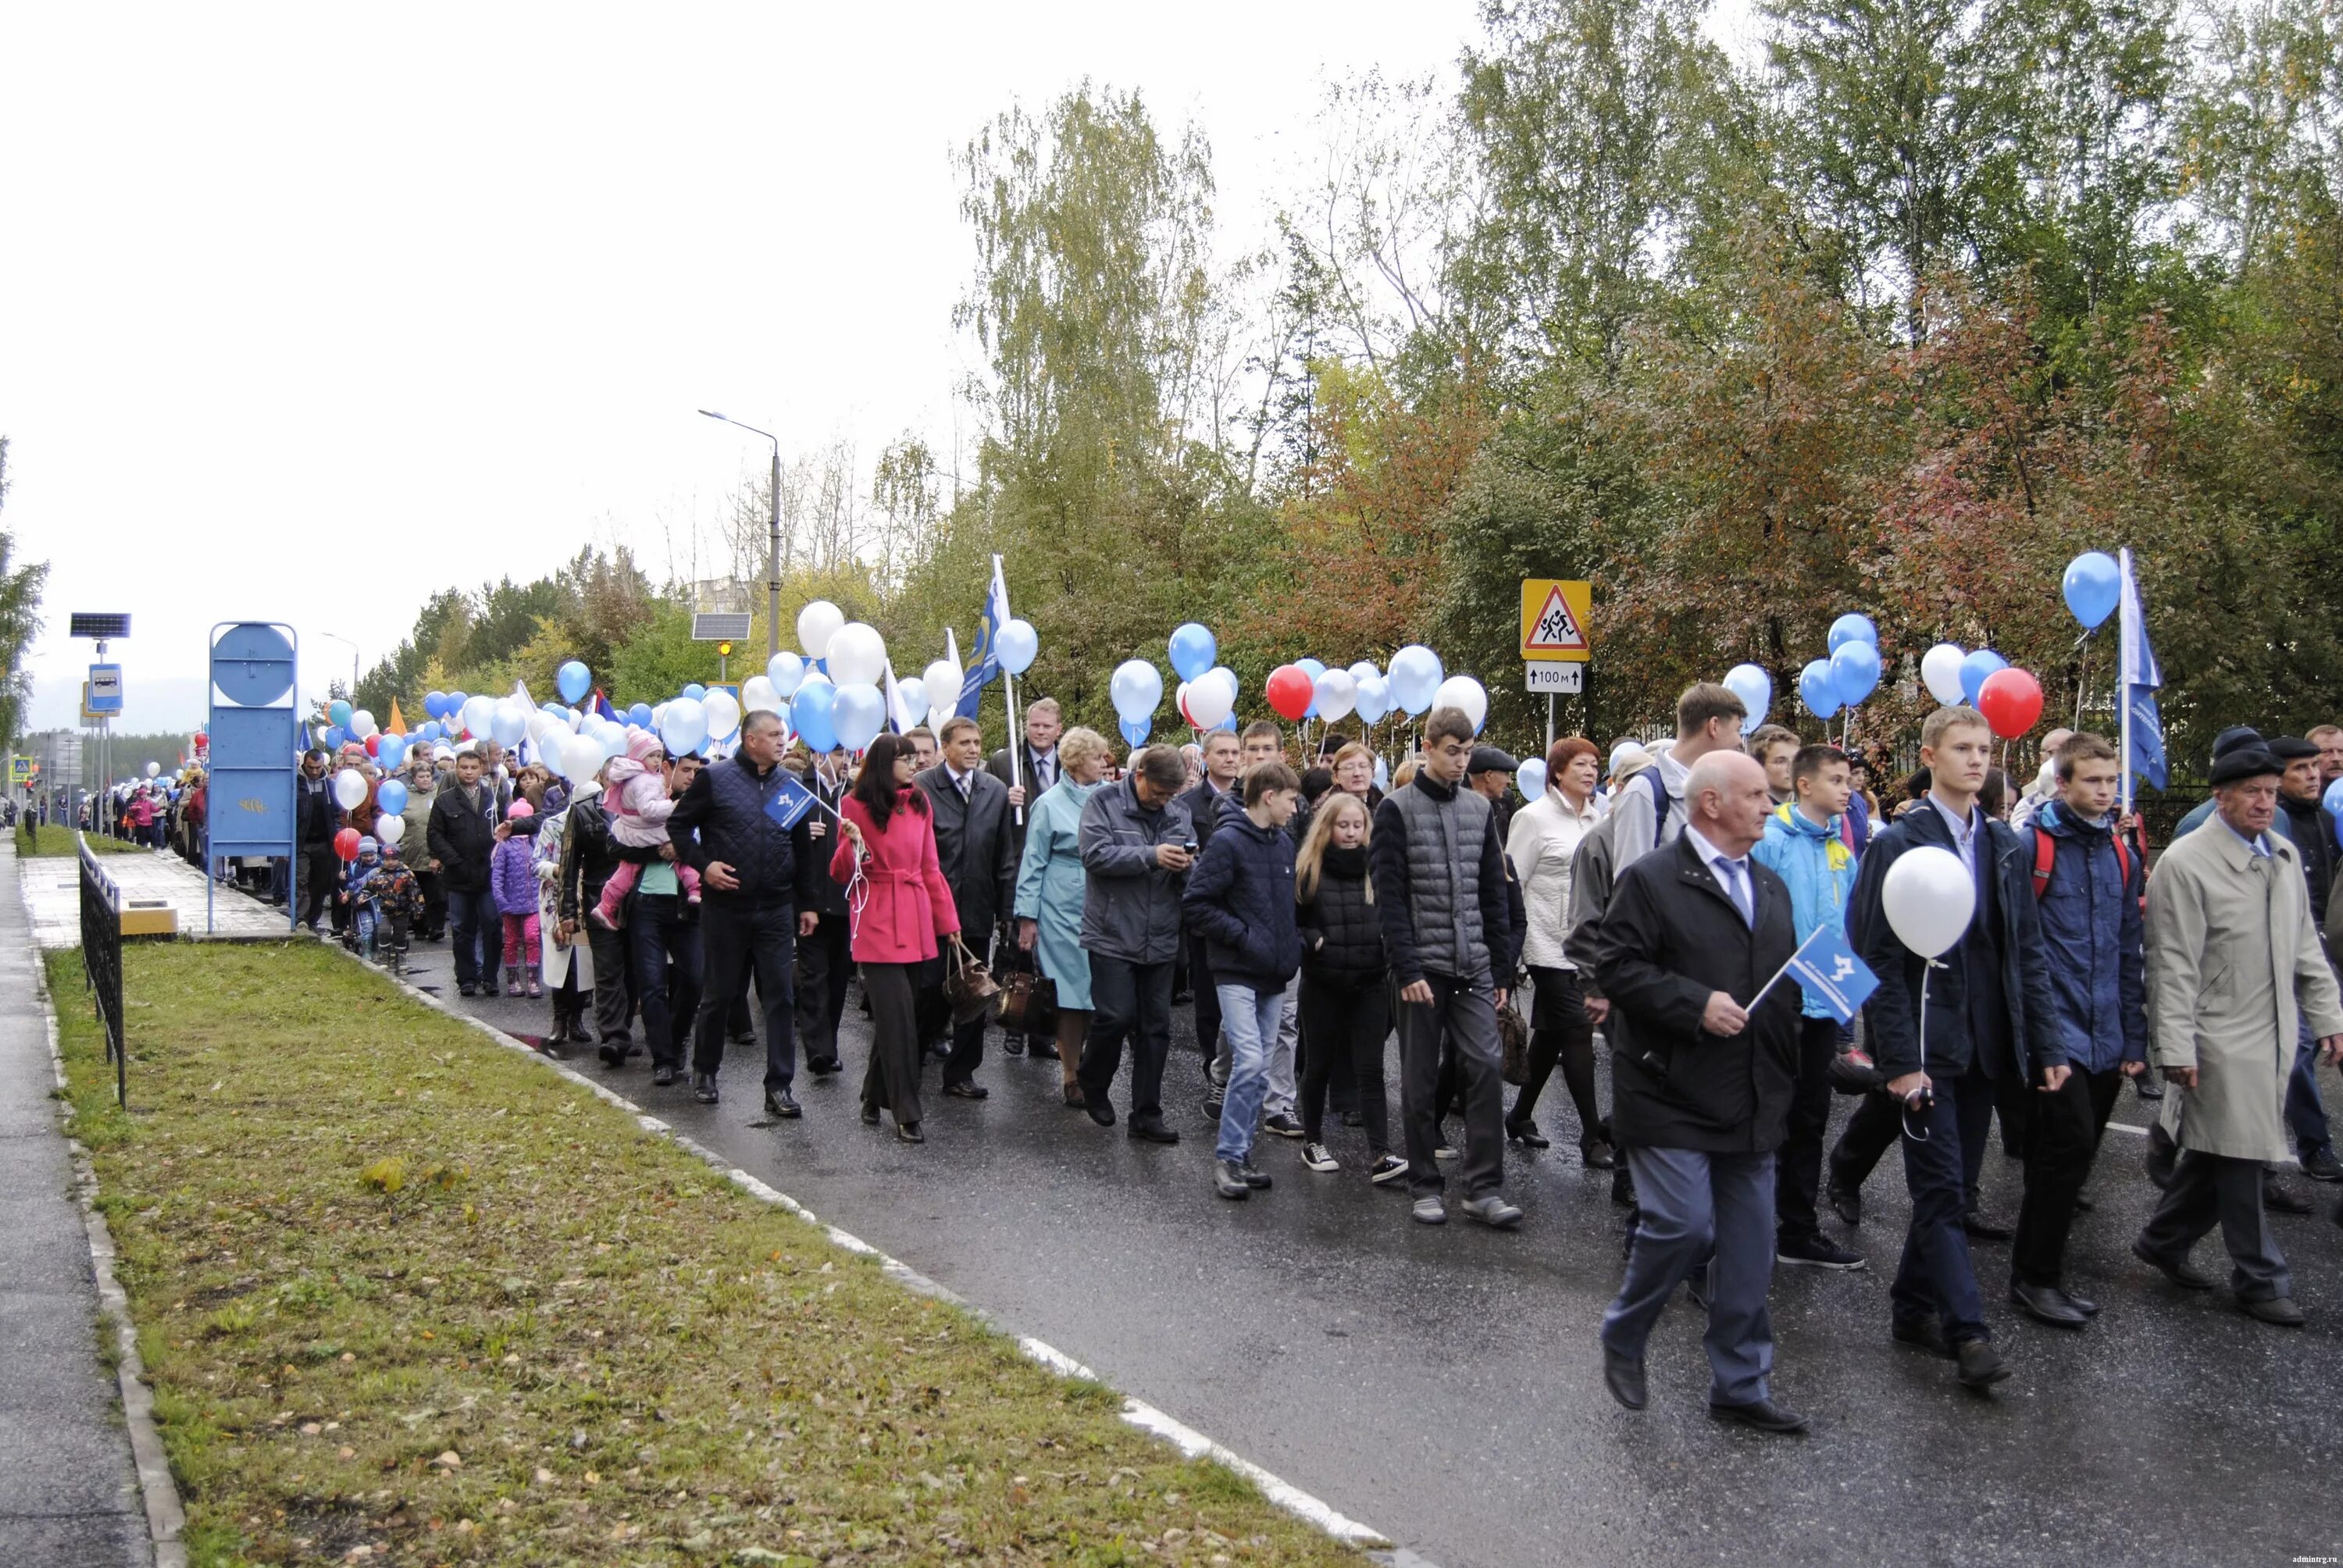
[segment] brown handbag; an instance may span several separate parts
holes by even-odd
[[[1003,991],[998,1019],[1002,1030],[1011,1034],[1046,1034],[1053,1031],[1057,1009],[1055,981],[1027,969],[1011,973]]]
[[[1002,993],[1000,984],[994,980],[986,965],[966,946],[958,933],[953,933],[944,990],[955,1023],[967,1023],[987,1014]]]
[[[1519,1087],[1527,1083],[1530,1074],[1528,1060],[1529,1028],[1509,997],[1507,1005],[1496,1010],[1497,1029],[1502,1055],[1501,1076],[1505,1083]]]

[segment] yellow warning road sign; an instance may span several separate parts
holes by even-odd
[[[1552,579],[1523,579],[1521,595],[1521,656],[1525,662],[1583,662],[1591,659],[1591,640],[1587,628],[1591,602],[1591,582],[1581,580]]]

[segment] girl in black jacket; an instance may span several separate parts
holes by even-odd
[[[1337,789],[1322,798],[1296,858],[1296,893],[1302,941],[1299,1020],[1307,1049],[1300,1099],[1304,1128],[1303,1161],[1311,1170],[1328,1173],[1341,1168],[1323,1142],[1323,1113],[1328,1076],[1338,1055],[1349,1060],[1371,1152],[1369,1179],[1379,1185],[1404,1179],[1408,1163],[1390,1151],[1385,1088],[1385,1043],[1390,1031],[1386,980],[1388,963],[1369,876],[1367,843],[1373,827],[1366,807],[1357,797]]]

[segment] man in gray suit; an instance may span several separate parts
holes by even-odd
[[[986,769],[980,729],[976,720],[957,717],[945,722],[940,737],[943,762],[915,776],[930,800],[940,864],[959,912],[962,938],[980,959],[986,959],[1001,916],[1011,907],[1011,891],[1017,869],[1017,841],[1011,823],[1011,789]],[[982,1100],[989,1091],[972,1081],[981,1061],[986,1018],[981,1014],[973,1020],[951,1025],[951,1050],[943,1068],[943,1093],[949,1097]]]

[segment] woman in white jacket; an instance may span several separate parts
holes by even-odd
[[[1578,1112],[1582,1158],[1589,1169],[1610,1169],[1616,1158],[1596,1101],[1592,1024],[1586,1014],[1578,974],[1563,951],[1570,929],[1572,862],[1582,839],[1602,819],[1594,796],[1601,776],[1602,755],[1594,743],[1578,736],[1557,740],[1547,753],[1547,792],[1513,817],[1506,850],[1522,884],[1527,925],[1523,957],[1534,984],[1527,1077],[1504,1123],[1508,1138],[1535,1150],[1550,1146],[1533,1118],[1537,1101],[1557,1061]]]

